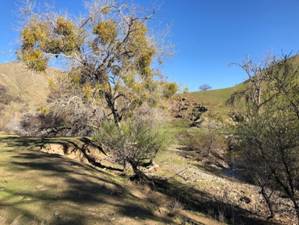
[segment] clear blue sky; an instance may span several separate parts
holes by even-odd
[[[160,8],[151,26],[163,27],[169,24],[171,28],[169,39],[175,46],[175,55],[166,61],[162,67],[162,71],[170,80],[175,81],[183,86],[187,86],[192,90],[196,90],[200,85],[205,83],[209,84],[214,88],[223,88],[236,84],[245,79],[245,75],[239,68],[228,65],[232,63],[241,63],[248,55],[257,61],[270,54],[278,55],[291,52],[297,53],[299,46],[299,0],[165,0],[161,1],[133,0],[138,4],[148,6],[159,5]],[[7,62],[15,59],[14,51],[18,42],[16,3],[22,0],[0,0],[1,5],[0,12],[0,62]],[[82,11],[83,5],[81,0],[51,0],[61,11],[67,10],[74,15],[78,15]]]

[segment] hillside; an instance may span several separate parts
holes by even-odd
[[[233,93],[243,88],[245,84],[242,83],[235,86],[227,88],[206,91],[202,91],[187,93],[186,96],[188,96],[192,98],[196,101],[201,103],[207,107],[209,109],[215,112],[220,112],[225,111],[226,113],[229,109],[227,105],[226,106],[226,102]]]
[[[39,106],[45,102],[49,91],[48,86],[48,75],[55,70],[49,70],[45,73],[36,73],[27,69],[25,65],[19,63],[13,62],[15,63],[0,64],[0,84],[6,87],[10,95],[20,98],[22,102],[24,102],[31,107],[35,107]]]
[[[185,96],[193,99],[198,102],[199,102],[206,106],[211,110],[215,112],[225,112],[229,111],[229,107],[225,104],[229,98],[234,92],[239,91],[245,88],[246,86],[246,81],[244,82],[236,85],[232,87],[221,89],[212,90],[206,91],[202,91],[192,92],[184,94]],[[293,64],[295,68],[299,66],[299,55],[296,55],[292,57],[287,60],[292,63],[294,63]]]
[[[17,62],[11,62],[13,63],[0,64],[0,89],[1,93],[0,110],[0,129],[5,130],[14,130],[17,125],[17,121],[20,119],[20,115],[24,112],[29,112],[38,108],[45,104],[49,91],[48,83],[48,79],[52,74],[57,72],[53,69],[48,70],[44,73],[36,73],[27,69],[25,65]]]

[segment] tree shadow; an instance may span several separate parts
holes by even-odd
[[[76,225],[96,224],[94,221],[113,224],[113,214],[101,215],[101,210],[91,213],[85,210],[91,207],[111,206],[115,208],[119,216],[133,218],[137,218],[141,220],[151,220],[166,224],[173,224],[172,220],[165,216],[156,216],[153,210],[141,203],[151,202],[139,199],[117,180],[122,178],[117,176],[116,180],[112,179],[112,174],[108,172],[90,165],[81,163],[67,159],[59,155],[48,154],[38,151],[29,151],[25,148],[44,145],[46,143],[62,143],[68,146],[73,144],[76,148],[78,144],[71,140],[59,139],[49,139],[6,137],[0,139],[0,141],[6,143],[8,147],[11,147],[12,154],[10,164],[10,170],[17,173],[36,171],[51,180],[62,179],[65,184],[65,188],[57,193],[51,189],[55,190],[60,187],[54,183],[48,186],[46,190],[15,191],[8,188],[1,189],[1,192],[5,192],[8,197],[0,199],[0,207],[9,207],[14,209],[20,214],[24,215],[28,220],[37,219],[42,222],[44,220],[30,211],[25,211],[21,206],[25,204],[38,203],[42,202],[45,209],[51,211],[53,207],[60,206],[59,215],[52,215],[47,222],[52,225],[56,224],[65,225],[71,224]],[[226,223],[239,225],[246,224],[275,224],[275,223],[264,220],[257,215],[241,208],[215,199],[211,196],[194,188],[174,180],[167,181],[159,178],[153,178],[156,190],[172,199],[176,199],[182,203],[189,210],[202,213],[218,220],[223,216]],[[9,199],[17,196],[23,196],[23,199],[10,202]]]
[[[97,145],[87,138],[67,138],[63,137],[47,138],[23,137],[19,137],[14,136],[10,137],[0,137],[0,141],[7,143],[8,147],[36,148],[41,149],[45,148],[46,145],[52,144],[56,144],[62,146],[65,155],[75,152],[80,152],[87,161],[92,165],[99,168],[112,170],[113,171],[123,172],[123,169],[116,167],[108,166],[101,163],[97,161],[97,159],[92,156],[89,151],[90,147],[97,149],[98,153],[106,155],[106,153],[101,147]]]
[[[14,189],[4,185],[0,191],[6,197],[0,197],[0,208],[10,209],[16,213],[21,215],[28,221],[36,220],[40,222],[45,220],[31,210],[25,210],[23,206],[34,204],[41,205],[42,210],[52,212],[56,207],[59,215],[51,215],[46,224],[77,225],[95,224],[100,222],[113,224],[111,217],[107,215],[112,212],[107,209],[112,207],[118,213],[118,217],[124,217],[137,218],[141,220],[152,220],[160,223],[171,224],[169,218],[157,216],[154,214],[153,210],[145,206],[143,201],[131,193],[127,188],[119,179],[125,179],[93,166],[70,160],[59,155],[48,154],[40,151],[30,151],[23,148],[26,147],[38,146],[48,142],[34,138],[27,138],[7,137],[5,138],[0,138],[0,141],[7,144],[11,153],[9,164],[5,169],[14,174],[23,175],[38,174],[38,176],[28,178],[33,180],[38,178],[47,179],[48,183],[44,190],[35,188],[27,190],[21,187]],[[52,141],[57,144],[57,139]],[[108,214],[105,215],[106,210]]]

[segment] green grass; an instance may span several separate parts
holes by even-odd
[[[230,109],[229,108],[226,104],[226,102],[229,98],[234,92],[239,91],[245,88],[245,82],[242,83],[232,87],[221,89],[205,91],[192,92],[185,95],[192,97],[199,102],[205,105],[210,109],[216,112],[226,112]],[[299,55],[296,55],[288,59],[296,68],[299,64]]]
[[[233,87],[222,89],[212,90],[206,91],[192,92],[186,95],[192,96],[191,97],[198,102],[202,103],[203,105],[207,106],[210,111],[222,113],[223,112],[227,112],[229,111],[229,107],[226,103],[227,101],[234,92],[241,90],[246,85],[242,83]]]
[[[87,164],[83,164],[58,155],[44,153],[38,150],[39,144],[52,143],[68,143],[78,141],[77,139],[61,138],[46,139],[42,140],[37,138],[24,138],[0,134],[0,225],[7,225],[75,225],[118,224],[146,224],[150,225],[159,224],[183,224],[186,217],[179,214],[172,216],[168,215],[170,202],[174,198],[151,190],[147,187],[131,183],[128,178],[106,169],[98,169]],[[219,224],[219,223],[200,214],[200,218],[211,222],[206,224]],[[197,212],[188,212],[190,216],[196,216]]]
[[[37,143],[37,139],[27,139],[10,136],[11,137],[1,137],[0,171],[1,175],[0,188],[0,203],[1,205],[0,214],[7,224],[13,223],[18,224],[72,224],[76,225],[95,224],[121,224],[123,219],[133,217],[136,223],[144,219],[155,221],[159,224],[163,222],[163,218],[155,217],[150,208],[144,205],[142,201],[130,193],[127,188],[127,179],[104,171],[98,170],[90,166],[81,164],[67,159],[57,155],[51,155],[37,151],[30,150],[29,148]]]

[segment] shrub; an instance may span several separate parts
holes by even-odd
[[[226,151],[228,147],[226,139],[222,133],[212,129],[202,129],[200,130],[196,129],[192,129],[183,132],[178,136],[180,144],[186,149],[185,156],[189,156],[195,159],[203,162],[204,164],[213,166],[222,167],[226,167],[225,158]]]
[[[274,212],[272,208],[272,193],[278,191],[287,197],[293,203],[293,209],[296,213],[297,219],[299,223],[299,200],[298,196],[299,178],[298,168],[299,164],[299,100],[298,67],[293,63],[293,59],[286,56],[282,59],[273,59],[264,66],[257,66],[249,62],[242,66],[249,77],[245,90],[236,93],[232,96],[231,103],[245,103],[243,107],[235,107],[237,117],[233,116],[235,124],[235,131],[234,136],[240,146],[238,154],[236,154],[238,166],[242,168],[247,176],[256,184],[260,186],[262,194],[269,208],[270,217],[274,217]]]
[[[23,116],[20,122],[20,127],[17,131],[19,134],[27,136],[37,136],[50,135],[52,129],[57,129],[62,126],[62,119],[60,118],[55,117],[51,114],[45,114],[39,113],[41,114],[34,114],[28,113],[24,115]]]
[[[178,91],[178,85],[175,83],[166,83],[165,81],[164,85],[163,96],[167,98],[169,98],[175,95]]]
[[[115,161],[123,164],[125,169],[127,163],[130,164],[136,176],[138,177],[143,176],[139,168],[146,165],[150,165],[155,157],[158,151],[162,149],[166,145],[166,140],[165,136],[156,126],[152,126],[149,121],[144,120],[136,118],[129,120],[120,122],[119,128],[114,122],[104,122],[94,137],[94,140],[108,149],[112,155]]]

